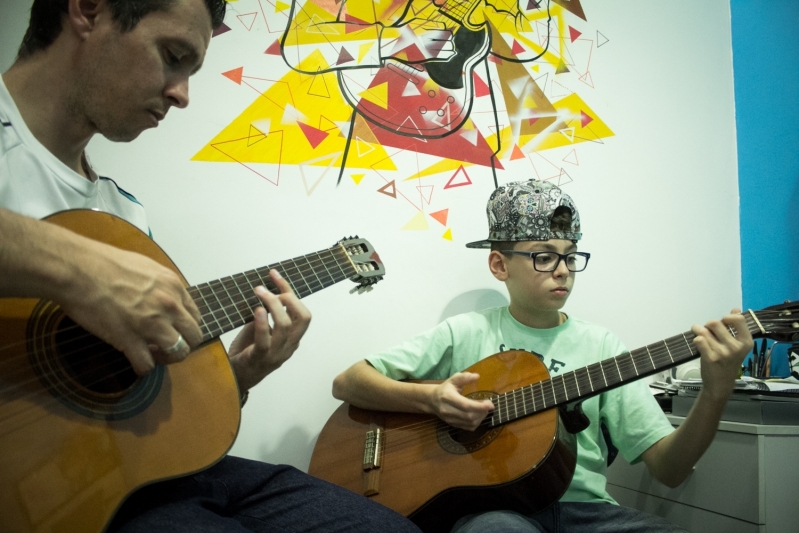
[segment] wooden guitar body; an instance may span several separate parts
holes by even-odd
[[[555,408],[476,434],[458,431],[431,416],[368,411],[343,403],[322,430],[313,453],[308,473],[363,494],[409,517],[425,532],[448,531],[457,519],[466,514],[502,509],[531,513],[544,509],[559,498],[568,487],[576,464],[576,438],[564,430]],[[480,374],[479,381],[466,389],[464,395],[476,398],[490,397],[549,378],[548,373],[541,360],[528,352],[505,351],[483,360],[466,370]],[[363,470],[365,433],[382,427],[381,458],[379,468]]]
[[[213,340],[196,350],[181,364],[160,366],[147,377],[138,380],[123,371],[116,382],[86,376],[72,355],[88,349],[109,353],[101,364],[116,365],[121,355],[91,336],[73,335],[77,330],[55,304],[29,299],[0,299],[0,517],[1,532],[64,532],[102,531],[128,494],[145,484],[202,470],[221,459],[233,443],[239,428],[240,412],[237,385],[221,341]],[[91,211],[70,211],[52,216],[49,221],[101,242],[141,253],[180,273],[164,252],[143,233],[120,219]]]

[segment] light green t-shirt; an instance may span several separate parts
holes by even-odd
[[[390,349],[366,358],[379,372],[393,379],[444,379],[495,353],[513,349],[529,351],[541,356],[552,377],[584,367],[627,351],[619,339],[604,328],[570,317],[560,326],[548,329],[530,328],[515,320],[506,306],[451,317],[434,328]],[[573,479],[561,501],[600,502],[616,503],[606,490],[607,447],[600,428],[601,421],[607,426],[613,443],[628,462],[638,462],[643,451],[674,430],[652,396],[645,381],[639,380],[582,401],[582,408],[591,425],[577,435],[578,458]]]

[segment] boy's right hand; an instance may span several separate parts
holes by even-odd
[[[478,427],[480,423],[494,408],[494,404],[489,400],[472,400],[462,395],[463,387],[478,380],[480,375],[470,372],[459,372],[435,387],[432,392],[431,405],[433,412],[446,423],[457,428],[473,431]]]

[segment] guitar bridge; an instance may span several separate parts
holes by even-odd
[[[363,496],[372,496],[379,493],[380,466],[382,450],[382,433],[380,428],[376,427],[374,430],[370,430],[366,434],[363,463]]]
[[[367,431],[365,444],[363,464],[363,470],[366,471],[379,468],[380,466],[381,429],[377,427],[374,431]]]

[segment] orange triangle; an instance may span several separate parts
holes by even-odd
[[[448,209],[444,209],[436,212],[429,213],[429,215],[443,225],[446,226],[447,222],[448,214]]]
[[[510,157],[511,160],[523,159],[525,156],[517,145],[514,145],[514,147],[512,153]]]
[[[235,69],[222,73],[222,75],[230,79],[241,86],[243,71],[243,66]]]

